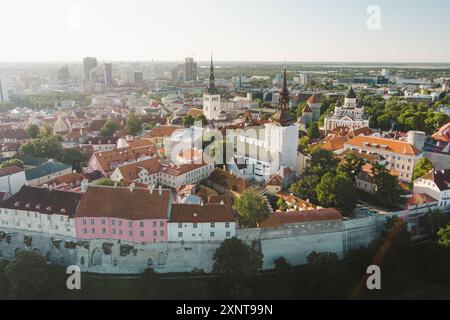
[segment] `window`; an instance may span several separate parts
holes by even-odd
[[[128,233],[129,237],[132,237],[132,231],[129,231]]]
[[[106,234],[106,229],[104,227],[102,230],[102,234]]]
[[[140,223],[140,227],[143,228],[144,226],[144,222],[141,221]]]
[[[157,231],[153,231],[153,236],[157,236]]]
[[[64,222],[64,217],[62,215],[60,218],[61,222]]]
[[[116,235],[116,229],[112,229],[112,234],[115,235]]]
[[[105,219],[102,219],[101,223],[103,224],[101,225],[105,225],[106,223]]]
[[[132,222],[130,222],[132,221],[128,222],[128,227],[131,228],[132,226]]]
[[[179,238],[182,238],[183,237],[183,233],[181,232],[179,232],[178,235]]]
[[[178,228],[182,228],[182,223],[178,223]]]
[[[83,225],[86,225],[86,219],[83,219]]]
[[[122,221],[120,219],[118,222],[118,226],[122,226]]]
[[[226,222],[225,224],[225,228],[229,228],[230,225],[229,222]]]
[[[113,218],[112,223],[113,227],[115,224],[115,220]]]
[[[226,237],[230,237],[231,233],[230,232],[226,232]]]
[[[210,237],[214,237],[215,235],[215,233],[214,232],[210,232]]]
[[[140,236],[143,237],[144,237],[144,231],[140,231]]]
[[[156,227],[157,226],[157,222],[155,220],[153,223],[153,227]]]
[[[162,229],[160,232],[160,236],[163,237],[164,236],[164,232]]]
[[[83,228],[83,233],[86,234],[87,234],[88,230],[85,228],[84,230]]]
[[[211,228],[215,228],[215,223],[213,222],[211,222],[211,226],[210,224]]]
[[[160,227],[164,227],[164,221],[160,221]]]
[[[198,224],[197,223],[193,223],[193,228],[196,229]]]
[[[95,234],[95,228],[92,228],[91,231],[92,234]]]
[[[94,225],[95,222],[94,219],[91,219],[91,225]]]
[[[122,230],[119,230],[119,234],[121,237],[122,234]]]

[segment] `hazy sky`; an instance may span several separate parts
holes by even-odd
[[[450,1],[444,0],[204,0],[0,0],[0,62],[19,61],[81,61],[83,56],[95,56],[100,60],[126,60],[147,61],[151,60],[176,61],[194,53],[197,60],[208,60],[211,49],[217,61],[285,61],[426,62],[450,62],[450,41],[448,41]],[[376,5],[381,9],[379,29],[371,29],[366,25],[370,15],[366,9],[371,5]]]

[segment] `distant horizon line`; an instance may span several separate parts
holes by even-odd
[[[233,63],[259,63],[280,65],[289,64],[359,64],[378,65],[382,64],[391,65],[395,64],[404,65],[449,65],[450,68],[450,61],[446,62],[429,62],[417,61],[411,62],[389,61],[330,61],[295,61],[257,60],[214,60],[214,64]],[[75,64],[83,64],[84,57],[79,60],[46,60],[28,61],[24,60],[12,61],[0,61],[0,64],[54,64],[58,63]],[[184,62],[184,59],[176,60],[158,60],[154,59],[148,60],[119,60],[97,59],[98,62],[113,63],[180,63]],[[194,60],[195,62],[209,64],[211,60]],[[85,56],[88,57],[96,57],[94,56]]]

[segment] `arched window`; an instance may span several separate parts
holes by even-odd
[[[80,262],[81,265],[84,265],[85,263],[85,258],[83,257],[81,257]]]
[[[153,268],[153,262],[152,258],[149,258],[148,261],[148,266],[149,268]]]
[[[95,266],[103,264],[102,263],[102,256],[101,252],[97,247],[93,252],[91,258],[91,265]]]

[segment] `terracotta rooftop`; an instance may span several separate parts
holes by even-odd
[[[15,166],[11,166],[4,168],[0,169],[0,177],[1,177],[18,173],[24,171],[24,169],[14,165]]]
[[[171,192],[168,190],[162,190],[160,194],[158,189],[154,189],[152,193],[147,189],[135,188],[132,192],[129,188],[111,187],[89,186],[86,192],[82,197],[76,212],[76,217],[108,217],[132,220],[157,219],[167,219],[169,210],[169,204]]]
[[[130,180],[135,180],[139,178],[139,174],[144,168],[150,174],[154,174],[159,172],[160,166],[160,162],[159,158],[154,158],[148,159],[120,166],[116,169],[119,170],[123,178]]]
[[[316,104],[321,102],[320,96],[318,94],[314,94],[306,101],[310,104]]]
[[[416,155],[420,154],[420,150],[410,144],[406,142],[397,140],[367,136],[359,136],[352,139],[344,144],[354,147],[376,150],[381,152],[384,150],[399,154]]]
[[[174,204],[172,207],[171,222],[184,222],[199,223],[222,222],[234,222],[237,220],[226,205],[216,204],[206,204],[202,205],[188,204]]]
[[[432,137],[435,140],[450,143],[450,122],[449,122],[438,130]]]

